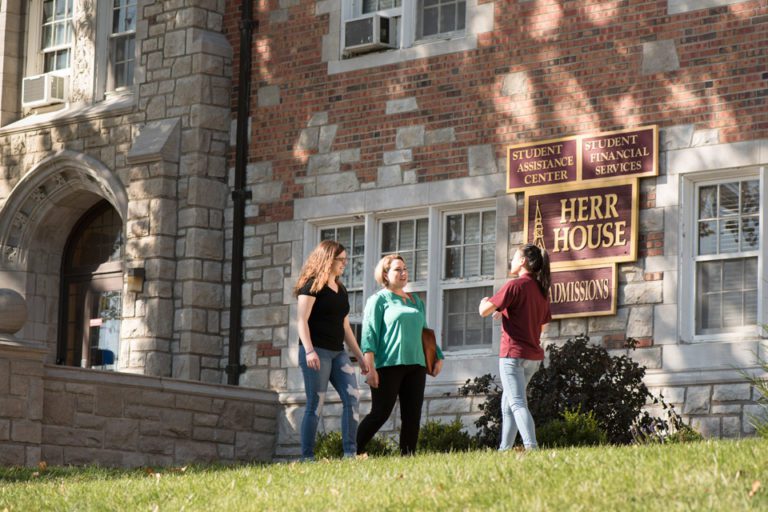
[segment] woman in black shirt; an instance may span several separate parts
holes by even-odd
[[[344,349],[344,341],[357,360],[363,374],[367,374],[367,367],[349,322],[349,305],[347,291],[339,280],[346,266],[347,258],[345,248],[335,241],[324,240],[313,250],[303,267],[294,291],[298,301],[299,362],[304,379],[307,402],[301,426],[301,460],[313,460],[316,431],[329,381],[338,392],[342,402],[342,438],[345,457],[353,457],[356,453],[356,435],[359,415],[358,411],[359,395],[354,369],[347,353]]]

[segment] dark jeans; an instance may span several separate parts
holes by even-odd
[[[359,424],[357,435],[357,453],[364,453],[367,444],[389,418],[398,397],[400,401],[401,429],[400,436],[400,450],[402,455],[409,455],[415,453],[419,433],[426,378],[426,369],[419,365],[398,365],[378,369],[379,379],[379,388],[371,388],[372,408],[370,412]]]

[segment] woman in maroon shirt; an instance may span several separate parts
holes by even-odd
[[[519,428],[525,449],[537,449],[534,422],[527,405],[526,388],[544,355],[540,342],[540,336],[544,325],[551,320],[549,299],[550,267],[547,252],[530,243],[517,250],[511,263],[511,273],[519,276],[509,281],[491,298],[482,298],[479,307],[480,316],[486,317],[499,310],[502,320],[502,334],[500,348],[500,375],[503,389],[502,402],[502,432],[499,450],[503,451],[512,448]]]

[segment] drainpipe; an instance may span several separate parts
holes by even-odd
[[[244,189],[248,154],[248,125],[251,82],[252,44],[253,29],[258,25],[253,19],[253,8],[252,0],[243,0],[241,8],[238,92],[238,101],[236,131],[236,154],[234,188],[232,192],[233,208],[233,227],[229,341],[229,356],[226,370],[229,385],[239,385],[239,375],[245,371],[245,366],[240,363],[240,351],[242,343],[241,313],[242,307],[243,261],[245,216],[245,203],[252,198],[251,192]]]

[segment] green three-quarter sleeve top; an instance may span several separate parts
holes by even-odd
[[[399,365],[416,365],[426,366],[422,343],[422,329],[426,326],[425,307],[421,299],[416,294],[410,294],[411,300],[404,299],[386,289],[382,289],[367,300],[364,312],[361,346],[362,352],[372,352],[375,356],[374,360],[376,368]],[[437,347],[438,358],[443,359],[442,351]]]

